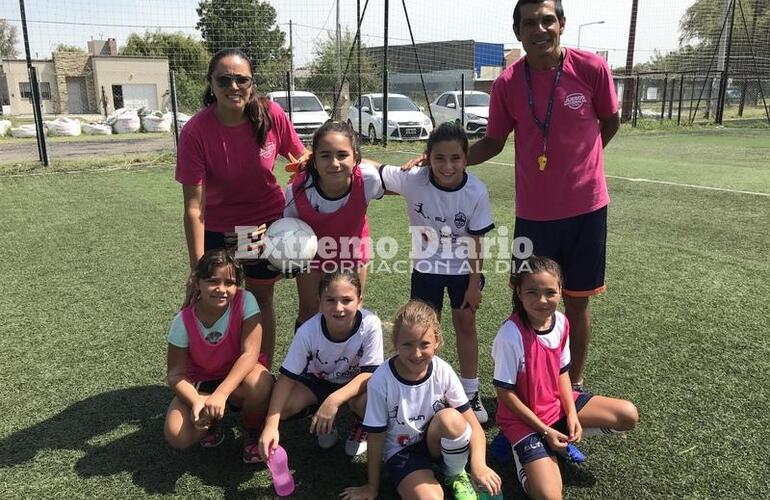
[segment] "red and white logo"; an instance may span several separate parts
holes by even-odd
[[[571,108],[569,109],[577,110],[581,108],[587,101],[586,97],[581,93],[574,93],[567,96],[564,101],[564,106]]]

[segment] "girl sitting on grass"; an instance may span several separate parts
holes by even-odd
[[[530,498],[562,498],[562,482],[556,454],[566,455],[570,444],[579,442],[582,436],[616,433],[633,429],[640,418],[632,402],[573,391],[568,371],[570,366],[569,325],[565,315],[557,310],[561,296],[562,282],[560,266],[551,259],[533,256],[529,258],[511,278],[514,311],[498,332],[493,342],[492,355],[495,363],[493,385],[497,388],[498,401],[496,418],[502,434],[512,446],[517,476]]]
[[[413,300],[404,305],[397,313],[394,321],[392,339],[397,353],[376,370],[369,383],[364,428],[369,434],[368,461],[368,485],[346,488],[340,497],[346,500],[366,500],[378,497],[383,462],[401,498],[426,499],[443,498],[443,491],[434,474],[433,468],[443,464],[444,481],[458,500],[476,499],[477,497],[465,468],[470,454],[470,472],[475,483],[494,495],[500,494],[500,477],[486,465],[486,442],[484,432],[475,416],[461,383],[451,366],[435,355],[442,342],[439,320],[434,309],[425,303]]]

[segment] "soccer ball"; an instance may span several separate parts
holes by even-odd
[[[280,270],[286,275],[293,275],[307,268],[315,256],[318,248],[318,240],[312,228],[301,219],[287,217],[278,220],[269,226],[264,236],[264,246],[263,255],[270,263],[274,267]]]

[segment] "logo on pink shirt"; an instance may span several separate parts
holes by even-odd
[[[269,141],[261,148],[259,154],[261,159],[272,159],[275,155],[276,147],[274,142]]]
[[[587,101],[586,97],[581,93],[574,93],[567,96],[564,101],[564,106],[568,107],[573,110],[577,110],[581,108]]]

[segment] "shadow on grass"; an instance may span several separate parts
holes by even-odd
[[[117,390],[97,395],[73,404],[59,414],[29,428],[14,433],[0,441],[0,467],[11,467],[31,460],[42,450],[82,450],[85,454],[75,462],[73,470],[83,478],[106,477],[127,472],[131,474],[134,483],[148,493],[175,493],[177,480],[185,474],[197,477],[205,484],[222,488],[226,497],[231,498],[244,494],[238,491],[238,485],[251,479],[256,471],[264,470],[264,466],[245,465],[241,460],[241,442],[233,438],[231,430],[224,444],[214,449],[193,448],[185,451],[172,450],[166,443],[163,436],[165,410],[171,398],[171,392],[165,386],[145,386]],[[264,488],[250,488],[248,494],[253,496],[273,497],[272,488],[267,483]]]

